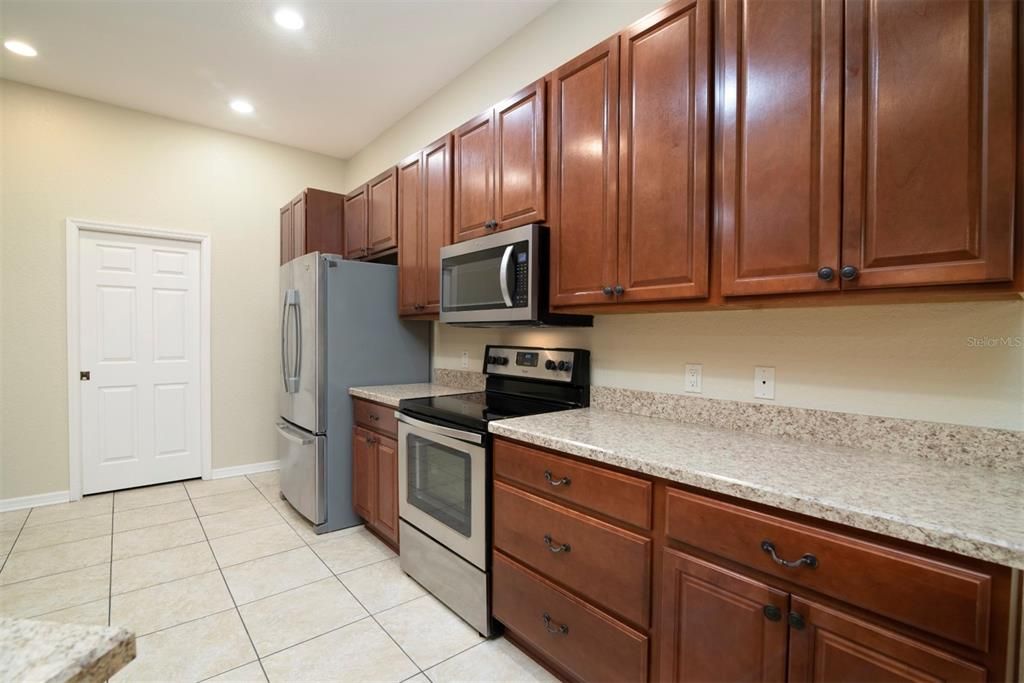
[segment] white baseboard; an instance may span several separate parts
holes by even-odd
[[[0,512],[29,508],[69,502],[70,498],[70,491],[56,491],[47,493],[13,498],[0,499]]]
[[[275,470],[279,469],[279,460],[271,460],[262,462],[230,467],[218,468],[214,468],[211,472],[211,479],[218,479],[246,475]]]

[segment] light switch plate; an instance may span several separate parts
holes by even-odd
[[[686,364],[684,371],[684,391],[688,393],[702,393],[702,364]]]
[[[754,370],[754,398],[774,400],[775,396],[775,368],[757,366]]]
[[[461,368],[465,370],[469,368],[469,354],[466,350],[461,353]]]

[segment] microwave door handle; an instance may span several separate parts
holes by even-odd
[[[500,279],[500,286],[501,292],[506,308],[512,308],[513,304],[509,291],[508,280],[509,266],[514,249],[514,245],[508,245],[502,257],[499,275]]]

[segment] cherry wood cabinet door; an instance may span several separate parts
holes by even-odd
[[[355,512],[367,522],[372,524],[375,516],[376,502],[376,456],[372,432],[356,427],[353,431],[353,504]]]
[[[825,0],[805,2],[776,2],[772,0],[725,0],[718,4],[719,50],[716,108],[718,127],[717,164],[722,294],[750,295],[839,289],[839,240],[841,227],[842,65],[842,3]]]
[[[398,241],[397,212],[397,167],[392,167],[371,180],[367,185],[367,205],[368,209],[367,226],[368,253],[372,254],[397,247]]]
[[[914,0],[882,1],[850,0],[845,3],[846,94],[845,101],[843,265],[857,270],[844,273],[843,288],[868,288],[1006,280],[1012,277],[1012,236],[1014,212],[1014,87],[1015,3],[1009,0]]]
[[[757,581],[672,549],[665,549],[663,554],[661,603],[658,618],[660,645],[659,680],[701,683],[708,681],[784,681],[786,675],[788,594]]]
[[[344,197],[340,194],[308,187],[304,192],[304,224],[305,252],[318,251],[323,253],[338,254],[343,253],[343,209]]]
[[[374,528],[397,545],[399,541],[398,510],[398,465],[397,442],[393,439],[382,436],[376,436],[376,492]]]
[[[551,252],[550,257],[551,302],[552,306],[611,303],[617,278],[618,201],[617,187],[619,122],[618,118],[619,38],[615,36],[573,59],[550,74],[549,159]]]
[[[422,184],[423,175],[421,154],[417,153],[405,159],[398,165],[397,190],[398,201],[397,205],[399,234],[398,271],[399,315],[414,315],[419,313],[422,299],[422,260],[424,253],[422,242],[423,225]]]
[[[620,197],[618,283],[623,293],[617,298],[625,302],[652,301],[704,297],[708,293],[709,195],[709,120],[710,0],[676,0],[621,32],[619,187]]]
[[[546,84],[544,79],[540,79],[494,107],[495,145],[495,207],[492,219],[497,221],[496,229],[501,230],[543,221],[546,215],[545,164],[545,117]]]
[[[421,275],[420,294],[421,313],[438,314],[440,310],[440,249],[452,242],[452,136],[446,135],[423,150],[422,172],[423,196],[422,203],[423,211],[420,271]]]
[[[291,209],[292,206],[290,202],[280,209],[280,259],[282,265],[294,258],[294,246],[293,227]]]
[[[292,231],[293,243],[293,257],[301,256],[307,253],[307,245],[306,232],[307,226],[306,203],[305,192],[295,198],[291,204]]]
[[[985,669],[955,656],[839,611],[793,595],[790,620],[789,682],[863,683],[869,681],[906,682],[963,681],[985,681],[987,674]]]
[[[344,215],[344,224],[345,242],[344,257],[348,259],[357,259],[367,255],[367,186],[364,185],[354,190],[345,197]]]
[[[453,241],[458,242],[491,233],[491,222],[494,218],[495,194],[495,135],[494,110],[490,109],[459,127],[454,133],[454,178]]]

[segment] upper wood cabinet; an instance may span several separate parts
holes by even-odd
[[[399,261],[399,315],[439,314],[440,294],[440,248],[451,242],[451,159],[452,137],[446,136],[401,162],[398,168],[398,212],[400,232]]]
[[[345,259],[357,259],[368,254],[367,243],[368,234],[367,229],[368,211],[367,186],[363,185],[345,196],[344,231],[345,238],[344,255]]]
[[[549,153],[551,251],[550,256],[551,304],[557,306],[602,303],[611,299],[613,286],[617,279],[618,202],[617,185],[619,130],[618,109],[619,83],[619,37],[615,36],[587,51],[550,74]]]
[[[397,209],[397,167],[392,167],[367,183],[367,254],[372,255],[398,246]]]
[[[718,222],[721,245],[721,289],[726,296],[840,289],[839,256],[842,131],[842,3],[825,0],[806,2],[773,2],[765,0],[723,0],[718,3],[718,61],[716,111],[718,129],[716,159]]]
[[[1015,3],[1009,0],[975,0],[871,2],[847,0],[845,23],[846,70],[842,266],[849,269],[843,288],[887,287],[1006,280],[1012,277],[1015,164]]]
[[[453,209],[454,241],[462,241],[501,230],[544,220],[546,196],[544,167],[545,161],[545,81],[541,79],[485,112],[467,122],[454,131],[454,205]]]
[[[315,251],[326,253],[341,253],[343,246],[342,238],[343,206],[345,197],[339,194],[312,188],[308,188],[280,209],[280,260],[284,263],[296,257]]]

